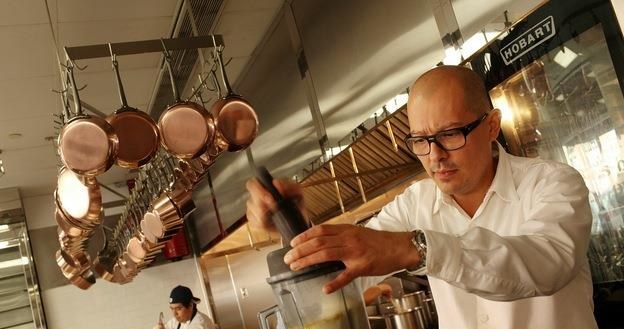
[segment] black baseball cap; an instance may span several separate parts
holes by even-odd
[[[200,298],[194,297],[192,291],[186,286],[179,285],[171,290],[169,302],[171,304],[179,303],[184,304],[189,304],[191,301],[196,304],[200,302]]]

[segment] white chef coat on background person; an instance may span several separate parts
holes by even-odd
[[[419,181],[409,187],[367,224],[368,228],[387,231],[409,231],[420,229],[424,231],[427,244],[426,272],[438,313],[440,329],[587,329],[598,328],[593,315],[592,284],[587,255],[592,218],[588,197],[588,190],[580,174],[570,166],[557,162],[517,157],[506,153],[500,144],[496,143],[498,158],[495,176],[489,189],[472,219],[450,196],[443,193],[430,178]],[[379,281],[379,277],[367,277],[361,283],[366,287]]]
[[[181,324],[174,318],[172,318],[165,323],[165,329],[177,329],[179,324],[180,324],[180,329],[214,329],[216,328],[212,320],[207,315],[198,311],[193,318]]]

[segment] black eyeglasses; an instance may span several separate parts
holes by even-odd
[[[431,142],[435,143],[439,147],[446,151],[451,151],[456,150],[464,146],[466,142],[466,136],[477,127],[487,116],[489,112],[484,114],[476,120],[462,127],[444,130],[429,136],[407,136],[404,141],[410,151],[418,156],[428,155],[431,150]]]

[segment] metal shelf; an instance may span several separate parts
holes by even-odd
[[[160,39],[115,43],[110,44],[114,53],[116,56],[156,52],[163,52],[163,42],[169,51],[174,50],[189,49],[208,48],[220,46],[224,46],[223,37],[220,35],[203,36],[180,38]],[[69,47],[65,47],[65,52],[70,60],[88,59],[95,58],[110,57],[111,55],[108,43],[102,44],[83,46]]]

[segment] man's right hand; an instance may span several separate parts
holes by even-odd
[[[246,215],[249,222],[256,227],[275,232],[276,228],[270,218],[272,214],[276,211],[276,203],[272,195],[261,185],[257,179],[252,179],[247,181],[246,186],[250,196],[246,203],[247,207]],[[274,179],[273,184],[284,197],[296,200],[298,206],[302,212],[304,212],[303,197],[303,193],[301,185],[291,181],[278,179]]]

